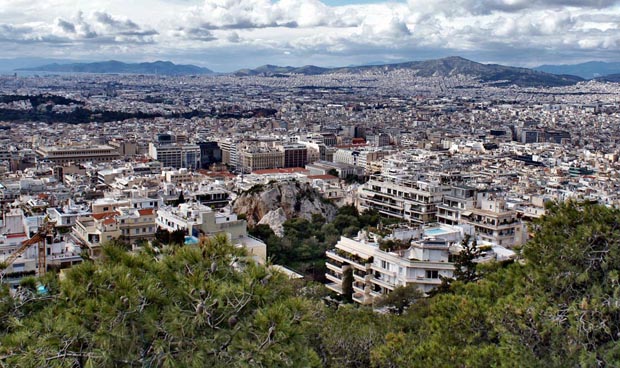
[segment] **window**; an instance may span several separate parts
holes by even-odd
[[[426,278],[433,279],[438,279],[439,277],[438,271],[436,270],[426,270]]]

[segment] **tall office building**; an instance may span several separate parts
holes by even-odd
[[[149,143],[149,156],[160,162],[165,167],[196,169],[201,168],[201,150],[199,146],[194,144],[162,144]]]

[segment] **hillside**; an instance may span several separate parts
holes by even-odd
[[[118,61],[111,60],[111,61],[88,63],[82,63],[62,64],[54,63],[36,67],[21,68],[15,70],[50,72],[75,73],[112,74],[142,74],[165,75],[195,75],[212,74],[212,70],[192,65],[180,65],[167,61],[162,61],[138,63],[125,63]]]
[[[313,214],[321,215],[330,222],[336,214],[336,207],[330,202],[323,200],[320,194],[307,183],[291,182],[273,182],[265,185],[256,185],[238,197],[233,204],[234,213],[245,214],[249,225],[264,224],[269,225],[276,234],[282,235],[282,224],[287,220],[295,218],[303,218],[310,221]]]
[[[492,64],[485,64],[479,63],[459,57],[448,57],[446,58],[422,61],[416,61],[393,64],[371,65],[336,68],[322,68],[310,65],[299,67],[280,67],[272,65],[268,65],[253,69],[245,69],[238,71],[233,75],[242,76],[270,76],[286,74],[319,75],[333,73],[356,74],[366,72],[387,72],[397,70],[411,70],[417,75],[423,77],[430,77],[434,76],[445,77],[460,75],[476,78],[483,82],[498,85],[516,85],[524,87],[537,86],[560,86],[571,85],[583,80],[579,77],[570,75],[556,75],[530,69]]]

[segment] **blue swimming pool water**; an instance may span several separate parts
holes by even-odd
[[[441,228],[431,228],[433,229],[428,229],[424,231],[424,234],[428,236],[435,236],[445,234],[447,233],[447,231]]]
[[[197,237],[191,236],[186,236],[185,239],[184,244],[187,245],[195,245],[199,243],[199,239]]]

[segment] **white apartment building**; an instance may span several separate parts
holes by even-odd
[[[425,224],[436,222],[437,205],[442,203],[444,193],[448,188],[438,182],[426,181],[403,175],[373,175],[367,183],[359,188],[359,206],[361,211],[368,209],[374,209],[387,216],[398,218],[414,223]]]
[[[497,197],[491,193],[478,193],[477,208],[461,214],[463,223],[471,225],[474,229],[477,236],[482,240],[508,248],[524,244],[527,239],[527,233],[525,224],[517,217],[517,211],[512,209],[507,208],[505,199]]]
[[[452,186],[448,192],[444,194],[442,202],[437,205],[437,222],[449,225],[456,225],[462,223],[462,215],[467,216],[471,215],[471,211],[475,209],[476,192],[474,188],[463,186]]]
[[[183,168],[176,170],[170,170],[162,171],[161,175],[163,179],[166,183],[181,184],[190,183],[194,181],[194,176],[192,172],[185,168]]]
[[[442,283],[440,277],[453,277],[454,267],[450,257],[462,250],[461,243],[466,234],[472,235],[472,229],[467,226],[455,226],[441,225],[426,229],[416,228],[395,229],[389,237],[382,239],[375,234],[363,234],[354,239],[342,237],[333,250],[327,251],[326,276],[329,282],[327,288],[342,295],[345,272],[352,270],[352,278],[353,301],[362,304],[372,304],[374,299],[389,293],[399,286],[414,285],[422,292],[427,293]],[[479,243],[480,248],[484,250],[480,261],[487,261],[493,259],[502,260],[514,257],[514,253],[500,246]],[[393,248],[388,248],[386,240],[399,241]]]

